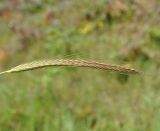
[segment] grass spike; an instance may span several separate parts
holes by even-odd
[[[42,68],[50,66],[67,66],[82,67],[97,68],[95,69],[109,70],[118,72],[123,73],[136,74],[140,73],[140,72],[132,68],[128,68],[123,66],[110,64],[102,63],[93,61],[81,60],[68,60],[63,59],[59,60],[43,60],[35,61],[28,63],[22,64],[13,68],[11,68],[11,69],[0,73],[0,75],[8,73],[19,72],[23,71],[27,71],[32,70],[38,68]]]

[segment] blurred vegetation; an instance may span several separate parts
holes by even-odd
[[[40,59],[62,59],[67,58],[93,60],[130,66],[140,69],[145,74],[138,76],[131,76],[108,72],[81,68],[51,68],[16,74],[13,74],[0,77],[0,130],[5,131],[15,130],[16,131],[49,131],[53,130],[60,131],[86,131],[90,130],[97,131],[115,130],[122,131],[156,131],[160,130],[160,76],[160,5],[159,0],[154,0],[150,1],[144,0],[133,0],[64,0],[0,0],[0,69],[4,70],[24,62]]]

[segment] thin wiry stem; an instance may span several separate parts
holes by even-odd
[[[85,67],[101,69],[106,70],[117,71],[115,72],[126,73],[137,74],[140,72],[132,68],[128,68],[123,66],[108,64],[96,62],[94,61],[78,60],[66,60],[62,59],[60,60],[43,60],[35,61],[30,63],[22,64],[13,68],[11,68],[11,69],[0,73],[1,74],[16,72],[26,71],[31,70],[38,68],[41,68],[51,66],[68,66]]]

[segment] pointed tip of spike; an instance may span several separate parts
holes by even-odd
[[[6,74],[11,72],[9,71],[3,71],[5,72],[0,72],[0,75]]]

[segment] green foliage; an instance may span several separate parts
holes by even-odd
[[[159,31],[160,27],[155,28],[155,27],[151,29],[150,30],[149,32],[150,36],[150,43],[154,45],[152,46],[156,45],[154,46],[159,47],[160,35],[160,29]]]
[[[80,40],[80,34],[75,30],[77,29],[70,29],[66,31],[61,30],[57,29],[51,29],[53,30],[49,30],[48,33],[48,37],[46,38],[46,42],[45,47],[48,51],[55,52],[57,54],[63,54],[67,53],[66,54],[70,53],[71,48],[72,50],[71,44],[79,44],[76,42]]]

